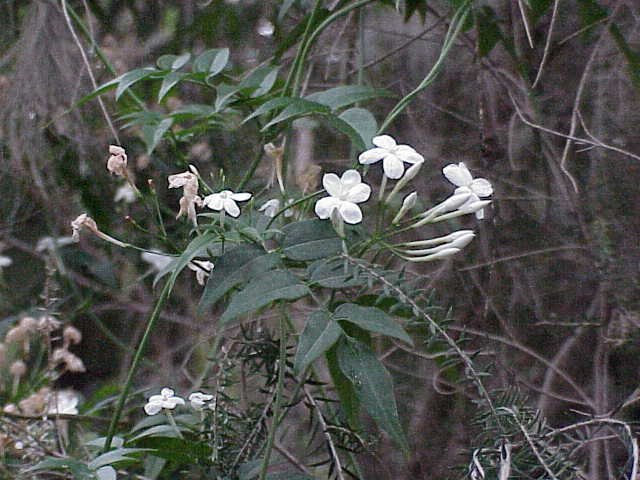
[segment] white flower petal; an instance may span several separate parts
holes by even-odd
[[[342,191],[342,184],[339,177],[335,173],[330,173],[323,176],[323,186],[329,195],[336,197],[341,195]]]
[[[233,217],[238,217],[240,213],[240,210],[238,206],[235,202],[235,201],[230,198],[227,198],[223,200],[223,202],[224,210],[230,215]]]
[[[274,217],[277,212],[280,208],[280,201],[277,199],[271,199],[263,204],[259,209],[259,211],[263,212],[265,216]]]
[[[248,192],[241,192],[237,193],[231,193],[229,197],[235,201],[245,201],[249,200],[252,196],[252,194]]]
[[[203,200],[203,204],[209,208],[213,210],[219,211],[223,209],[223,197],[219,194],[212,194],[207,196]]]
[[[346,201],[341,201],[338,208],[340,214],[346,223],[352,224],[356,224],[362,222],[362,213],[358,205],[354,203]]]
[[[342,175],[340,180],[343,188],[342,190],[345,191],[361,183],[361,178],[360,174],[357,170],[352,169],[345,171]]]
[[[388,150],[381,148],[374,148],[361,153],[358,158],[360,164],[371,164],[377,162],[385,157],[389,152]]]
[[[152,403],[150,402],[146,404],[145,403],[144,410],[147,415],[154,415],[158,414],[161,410],[162,408],[160,404],[158,403]]]
[[[339,199],[332,197],[324,197],[316,202],[315,207],[315,212],[320,219],[326,219],[330,218],[332,210],[337,207],[340,203]]]
[[[397,144],[395,140],[391,136],[387,135],[382,135],[374,137],[373,136],[372,143],[376,146],[384,149],[391,150],[395,148]]]
[[[402,161],[413,164],[420,163],[424,162],[424,157],[418,153],[415,149],[407,145],[399,145],[394,151],[395,155],[399,157]]]
[[[371,192],[371,188],[368,184],[360,183],[350,189],[347,193],[345,200],[350,202],[359,203],[367,201],[369,199]]]
[[[477,178],[472,181],[470,185],[470,189],[480,197],[487,197],[493,195],[493,189],[491,183],[487,180],[483,178]]]
[[[459,187],[465,186],[469,186],[473,180],[473,178],[471,174],[467,168],[464,163],[460,162],[458,165],[452,164],[447,165],[443,169],[443,173],[448,180],[455,185]]]
[[[384,158],[383,163],[383,167],[384,173],[388,178],[393,179],[397,179],[403,176],[404,171],[404,167],[403,163],[397,156],[393,154],[389,154]]]
[[[173,396],[175,392],[172,389],[168,388],[163,388],[161,391],[161,395],[163,398],[167,398]]]

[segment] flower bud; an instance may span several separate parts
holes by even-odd
[[[418,174],[424,163],[424,161],[414,164],[406,170],[404,174],[398,181],[392,190],[389,194],[385,202],[388,204],[402,188]]]
[[[414,207],[417,201],[417,192],[413,192],[406,196],[400,209],[392,221],[392,224],[397,224],[406,214],[409,211]]]
[[[338,209],[334,208],[331,212],[331,220],[334,228],[338,236],[343,239],[345,238],[344,221]]]
[[[16,360],[10,367],[10,371],[11,375],[18,378],[23,376],[26,374],[27,368],[26,364],[21,360]]]
[[[444,248],[444,249],[429,255],[422,257],[411,258],[407,257],[402,257],[409,261],[417,263],[424,262],[432,261],[449,258],[459,252],[461,250],[458,248]]]

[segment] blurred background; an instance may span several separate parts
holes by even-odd
[[[639,383],[640,265],[640,8],[636,1],[582,0],[474,1],[474,18],[457,39],[439,76],[385,132],[414,147],[427,158],[417,183],[425,205],[442,199],[450,189],[440,170],[449,163],[465,162],[476,176],[489,179],[494,187],[493,203],[466,255],[420,272],[427,274],[438,304],[452,309],[452,332],[468,336],[467,348],[492,365],[491,388],[518,385],[554,426],[560,426],[588,415],[604,415],[626,401],[622,416],[630,422],[638,418],[635,390]],[[107,146],[116,142],[96,100],[74,105],[94,88],[61,6],[56,0],[6,1],[0,3],[0,238],[1,245],[0,328],[4,329],[23,313],[51,305],[85,334],[79,353],[88,371],[64,376],[59,382],[89,394],[105,382],[120,382],[153,304],[152,267],[137,256],[88,239],[72,246],[61,240],[54,256],[47,243],[70,235],[69,221],[88,210],[103,229],[117,237],[149,244],[125,217],[141,218],[145,211],[122,195],[106,170]],[[90,0],[66,2],[87,27],[85,32],[76,27],[98,85],[132,69],[154,64],[159,56],[228,46],[234,71],[243,72],[268,63],[281,64],[280,77],[289,69],[297,47],[294,33],[315,3],[238,0],[182,1]],[[392,91],[396,96],[368,104],[380,122],[399,98],[419,84],[437,59],[456,1],[406,0],[397,12],[394,1],[378,1],[339,20],[323,33],[310,54],[303,87],[306,93],[358,82]],[[474,437],[468,398],[439,375],[438,363],[394,350],[385,353],[385,365],[393,373],[401,417],[407,426],[413,454],[408,464],[389,454],[383,442],[363,457],[371,478],[448,478]],[[154,180],[159,196],[173,205],[179,196],[166,190],[166,176],[191,162],[207,173],[222,170],[236,184],[263,146],[256,128],[223,121],[177,145],[160,144],[148,155],[140,127],[125,128],[129,105],[115,102],[112,92],[102,96],[140,186]],[[213,324],[194,320],[200,290],[192,278],[184,278],[154,337],[144,379],[151,385],[184,382],[183,363],[198,340],[214,333]],[[358,152],[350,151],[348,140],[318,122],[307,120],[295,123],[288,182],[300,186],[314,169],[343,169],[352,165]],[[151,111],[165,112],[187,103],[211,103],[212,97],[185,82],[159,105],[143,84],[135,89]],[[596,448],[588,451],[594,478],[606,478],[611,452]],[[270,180],[271,168],[261,164],[250,190]],[[327,12],[350,2],[324,1]],[[464,219],[457,226],[475,228],[475,219]]]

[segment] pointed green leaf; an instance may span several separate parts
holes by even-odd
[[[338,254],[342,251],[342,244],[340,239],[336,234],[330,222],[317,219],[313,219],[289,224],[282,229],[284,236],[282,243],[283,254],[290,259],[301,261],[314,260],[327,257]]]
[[[383,89],[379,89],[360,85],[352,85],[348,86],[341,86],[308,95],[304,99],[328,106],[331,110],[335,110],[356,103],[379,97],[392,96],[391,92]]]
[[[284,270],[276,270],[267,272],[257,277],[244,288],[233,296],[227,309],[222,316],[220,322],[224,324],[243,314],[256,310],[278,300],[283,300],[292,301],[309,294],[309,289],[303,284],[292,274],[288,271]]]
[[[340,342],[337,347],[337,356],[340,369],[353,385],[358,398],[369,414],[376,422],[381,429],[387,432],[396,443],[407,453],[408,447],[398,414],[391,376],[373,352],[365,345],[357,341],[351,340]]]
[[[279,67],[271,67],[271,69],[260,83],[257,89],[251,94],[251,98],[256,98],[266,94],[272,89],[277,79]]]
[[[302,116],[314,114],[326,114],[330,113],[330,108],[319,103],[303,99],[292,99],[292,102],[287,107],[268,123],[263,127],[263,131],[281,122]]]
[[[118,78],[118,84],[115,96],[116,100],[120,100],[119,99],[125,91],[136,83],[151,75],[153,73],[157,72],[157,70],[153,68],[147,67],[133,70],[124,74]]]
[[[162,82],[158,95],[158,102],[161,102],[171,89],[185,77],[189,74],[181,72],[171,72],[165,76]]]
[[[226,251],[222,256],[217,259],[215,267],[211,273],[204,290],[198,307],[201,312],[218,301],[224,295],[233,288],[252,279],[279,264],[280,260],[276,253],[266,253],[263,249],[253,245],[243,245]]]
[[[252,113],[244,119],[242,123],[245,123],[250,120],[256,117],[270,112],[281,107],[287,106],[291,104],[295,99],[288,97],[279,97],[270,100],[266,102],[261,105]]]
[[[171,273],[170,281],[174,282],[182,270],[196,257],[204,253],[208,254],[207,250],[212,250],[215,256],[219,250],[219,246],[218,235],[212,232],[207,232],[193,239],[185,249],[181,255],[176,257],[163,270],[159,272],[154,280],[154,285],[166,274]]]
[[[336,289],[347,288],[362,285],[367,283],[367,279],[365,275],[355,273],[353,267],[348,263],[345,271],[345,263],[343,258],[330,258],[328,259],[322,259],[315,262],[308,267],[308,277],[312,284],[316,284],[322,287]]]
[[[228,48],[222,48],[220,49],[211,49],[204,52],[200,55],[198,57],[194,62],[193,68],[196,73],[207,73],[207,78],[211,78],[221,72],[226,66],[228,62],[230,54]]]
[[[362,149],[373,147],[372,138],[376,135],[378,128],[377,121],[371,112],[362,108],[351,108],[341,113],[338,118],[354,130],[358,136],[356,137],[347,130],[341,130],[343,133],[347,134],[353,143],[354,147],[359,146],[361,141]],[[336,127],[340,130],[340,126]]]
[[[165,134],[173,124],[173,118],[168,117],[156,124],[150,125],[146,125],[142,128],[144,140],[147,146],[147,154],[150,155],[155,149]]]
[[[359,410],[360,404],[353,385],[346,376],[342,372],[338,363],[337,351],[338,345],[334,345],[326,354],[327,365],[331,376],[332,381],[339,399],[341,408],[349,425],[353,428],[358,428],[360,424],[359,419]],[[338,344],[347,341],[343,338],[339,340]]]
[[[364,307],[351,303],[347,303],[339,306],[335,311],[333,315],[333,319],[338,320],[345,320],[371,332],[378,333],[399,339],[413,346],[413,340],[402,327],[383,311],[377,308],[371,307]]]
[[[152,451],[152,450],[144,448],[117,448],[119,449],[112,450],[100,455],[89,463],[88,466],[92,471],[106,465],[111,465],[119,462],[132,460],[135,459],[129,455]]]
[[[71,472],[76,480],[91,480],[95,478],[91,469],[83,462],[69,458],[56,458],[50,457],[44,459],[34,466],[23,471],[23,473],[33,472],[41,470],[67,470]]]
[[[296,373],[300,374],[312,363],[319,357],[328,351],[343,334],[342,330],[337,322],[331,320],[328,312],[321,310],[313,313],[309,319],[300,337],[297,350],[294,361],[294,368]]]

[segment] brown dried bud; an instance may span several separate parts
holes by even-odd
[[[64,328],[63,333],[63,341],[65,345],[73,344],[77,344],[81,342],[82,336],[81,332],[74,326],[69,325]]]
[[[17,377],[21,377],[25,375],[27,371],[27,367],[25,363],[21,360],[16,360],[10,367],[10,372],[12,376]]]
[[[22,318],[19,323],[19,327],[23,328],[29,332],[36,332],[38,323],[35,318],[28,316]]]
[[[10,329],[9,329],[5,337],[5,342],[9,344],[16,343],[23,343],[28,335],[28,331],[20,326],[16,326]]]

